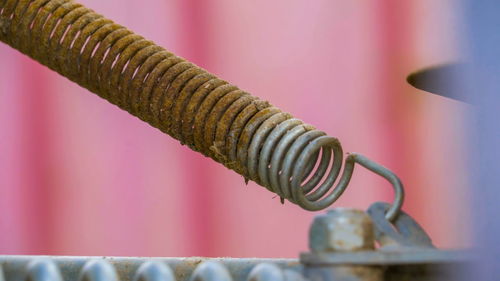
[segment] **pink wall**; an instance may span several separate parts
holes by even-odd
[[[440,97],[426,94],[405,84],[405,76],[416,68],[453,59],[455,52],[455,13],[451,1],[388,1],[366,2],[318,0],[237,1],[229,0],[107,1],[81,0],[88,6],[248,91],[266,100],[340,139],[346,151],[360,152],[392,169],[400,175],[407,189],[406,210],[421,222],[439,246],[454,247],[467,245],[467,201],[461,121],[467,117],[468,106]],[[6,46],[0,43],[0,254],[134,255],[147,256],[175,256],[296,257],[299,251],[306,251],[308,226],[314,214],[289,203],[281,205],[277,197],[251,182],[246,186],[240,176],[186,148],[163,134]],[[392,200],[391,190],[385,181],[359,168],[345,196],[335,205],[365,208],[374,200]]]

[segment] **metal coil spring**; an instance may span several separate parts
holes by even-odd
[[[175,138],[192,149],[212,158],[284,198],[308,210],[320,210],[332,204],[341,195],[348,183],[352,174],[354,162],[369,165],[355,154],[348,157],[337,187],[332,188],[342,169],[343,153],[339,141],[259,99],[222,80],[121,26],[83,6],[70,0],[0,0],[0,39],[8,44],[164,132]],[[402,205],[402,189],[399,202],[395,202],[392,217]]]
[[[111,262],[104,258],[90,258],[85,259],[68,257],[68,258],[61,257],[53,259],[48,257],[37,257],[26,262],[24,257],[9,261],[4,272],[0,263],[0,280],[57,281],[69,280],[74,281],[118,281],[122,280],[139,281],[231,281],[235,280],[244,281],[279,281],[290,280],[301,281],[305,280],[298,272],[283,268],[286,264],[283,260],[276,259],[274,263],[263,259],[260,263],[256,258],[252,261],[248,260],[214,259],[197,259],[193,258],[177,259],[143,259],[131,258],[119,259],[109,258]]]

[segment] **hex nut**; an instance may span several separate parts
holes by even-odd
[[[370,216],[363,211],[355,209],[337,208],[338,209],[329,210],[327,214],[316,216],[310,229],[309,236],[309,244],[311,252],[346,252],[366,250],[373,250],[375,241],[374,238],[374,228]]]

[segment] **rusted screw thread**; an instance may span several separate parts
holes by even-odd
[[[0,40],[6,43],[50,68],[173,137],[194,150],[198,151],[294,203],[308,210],[320,210],[332,204],[342,193],[350,179],[354,162],[347,163],[337,188],[331,189],[340,173],[343,155],[340,143],[335,139],[261,100],[175,55],[123,27],[79,4],[69,0],[0,0]]]

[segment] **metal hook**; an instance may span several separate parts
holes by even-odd
[[[389,221],[394,221],[400,211],[404,201],[404,190],[403,185],[400,179],[391,171],[385,167],[375,162],[360,154],[354,153],[350,153],[346,160],[346,165],[350,162],[354,162],[359,164],[369,170],[383,177],[391,183],[394,189],[395,197],[391,207],[388,210],[385,215],[385,218]]]

